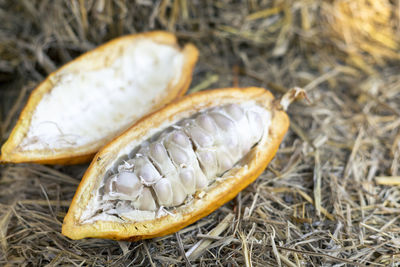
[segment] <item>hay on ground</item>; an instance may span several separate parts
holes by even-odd
[[[159,29],[174,31],[182,40],[194,42],[200,48],[201,56],[194,75],[191,91],[236,85],[268,87],[277,97],[294,85],[307,89],[311,104],[300,102],[290,106],[291,127],[277,155],[263,175],[234,199],[210,215],[175,234],[150,240],[130,243],[93,239],[72,241],[60,234],[62,222],[81,177],[88,165],[70,166],[46,166],[30,164],[12,164],[0,166],[0,265],[5,266],[87,266],[181,266],[185,265],[252,266],[398,266],[400,252],[400,134],[399,15],[399,1],[356,1],[334,0],[329,2],[316,0],[240,1],[189,1],[185,0],[133,1],[24,1],[0,1],[0,131],[2,143],[7,138],[31,90],[50,72],[84,52],[114,37],[124,34]]]

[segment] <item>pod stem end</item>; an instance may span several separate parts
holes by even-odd
[[[286,111],[290,104],[294,101],[302,99],[306,99],[309,103],[310,101],[307,96],[306,91],[302,89],[299,87],[295,87],[291,89],[288,92],[283,95],[279,102],[280,106]]]

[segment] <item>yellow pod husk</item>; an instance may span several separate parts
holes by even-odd
[[[175,232],[209,214],[233,198],[260,175],[274,156],[289,126],[289,119],[284,110],[291,101],[298,96],[298,92],[292,91],[280,100],[275,100],[270,92],[262,88],[228,88],[205,91],[189,95],[173,102],[141,120],[101,150],[95,157],[80,183],[63,223],[62,233],[73,240],[89,237],[131,241],[162,236]],[[196,177],[195,187],[190,189],[192,180],[177,180],[173,178],[175,170],[181,174],[191,168],[196,169],[188,177]],[[168,164],[159,164],[162,153],[153,153],[156,146],[161,144],[167,152],[166,157]],[[217,155],[213,160],[202,160],[201,151],[208,151],[210,155]],[[151,172],[142,165],[143,158],[148,160],[148,164],[155,167]],[[204,175],[208,179],[206,183],[199,182]],[[226,163],[225,158],[232,158],[231,162]],[[206,133],[201,139],[199,133]],[[192,193],[183,194],[179,190]],[[194,154],[193,161],[188,159]]]
[[[0,162],[31,162],[51,164],[74,164],[90,161],[98,150],[142,117],[160,108],[172,100],[185,94],[190,84],[193,70],[198,57],[198,50],[191,43],[180,47],[174,35],[163,31],[152,32],[122,36],[86,53],[52,73],[32,92],[29,99],[8,139],[1,149]]]

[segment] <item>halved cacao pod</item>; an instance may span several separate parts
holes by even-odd
[[[63,224],[62,233],[73,239],[89,237],[123,240],[138,240],[171,234],[207,215],[231,199],[260,175],[274,156],[289,125],[289,118],[283,110],[297,95],[300,91],[291,91],[279,101],[275,100],[270,92],[264,89],[251,87],[242,89],[234,88],[211,90],[189,95],[142,119],[124,133],[101,150],[95,157],[79,185]]]
[[[111,41],[79,57],[48,76],[32,93],[18,121],[9,138],[2,148],[0,162],[34,162],[52,164],[71,164],[89,161],[99,149],[142,117],[156,110],[186,92],[190,83],[193,69],[198,57],[198,51],[191,43],[180,48],[174,35],[166,32],[158,31],[125,36]]]

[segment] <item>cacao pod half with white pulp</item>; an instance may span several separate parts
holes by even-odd
[[[158,109],[186,92],[190,83],[193,69],[198,57],[198,50],[190,43],[180,48],[174,35],[166,32],[157,31],[120,37],[84,54],[48,76],[32,93],[20,117],[9,138],[2,147],[0,162],[34,162],[52,164],[71,164],[89,161],[99,149],[142,117]]]
[[[95,157],[80,183],[64,221],[61,233],[73,239],[89,237],[123,240],[136,240],[161,236],[172,233],[207,215],[234,197],[260,175],[274,156],[289,126],[289,120],[284,110],[290,102],[300,94],[301,90],[290,91],[279,101],[275,100],[271,93],[265,89],[252,87],[240,89],[234,88],[211,90],[189,95],[172,103],[141,120],[101,150]]]

